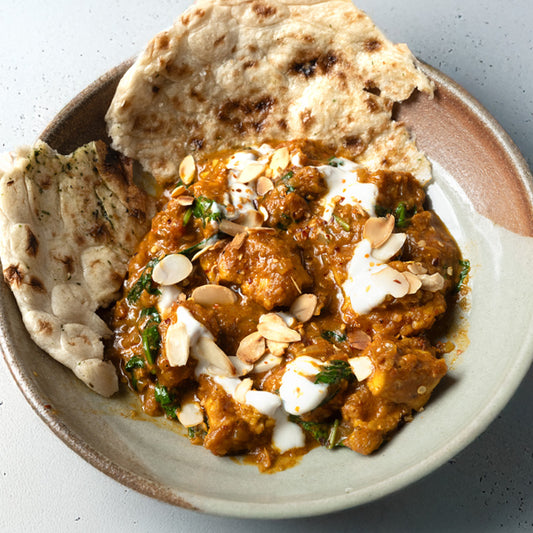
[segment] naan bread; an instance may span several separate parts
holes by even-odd
[[[68,367],[91,388],[102,395],[109,396],[118,390],[118,382],[114,366],[103,358],[104,347],[102,339],[112,333],[95,311],[100,307],[106,307],[118,297],[129,259],[133,255],[138,242],[150,227],[151,210],[147,196],[133,184],[130,163],[109,152],[103,142],[89,143],[67,156],[60,155],[43,142],[38,142],[34,147],[18,149],[0,169],[0,253],[4,277],[14,294],[25,325],[35,343],[57,360]]]
[[[121,80],[106,118],[114,148],[137,160],[161,182],[177,179],[179,162],[188,152],[204,152],[267,141],[307,138],[325,141],[335,148],[344,148],[348,155],[372,170],[379,168],[413,172],[423,183],[431,177],[429,162],[418,150],[403,125],[391,121],[393,103],[407,99],[416,88],[432,95],[433,85],[417,67],[417,62],[404,44],[395,45],[385,38],[368,17],[348,0],[315,1],[311,0],[199,0],[179,18],[172,28],[157,35]]]

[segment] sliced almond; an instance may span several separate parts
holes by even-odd
[[[266,342],[268,351],[274,356],[279,357],[284,355],[285,351],[288,347],[290,343],[284,342],[280,342],[272,340],[267,339]]]
[[[241,183],[248,183],[256,179],[263,174],[265,169],[265,165],[261,163],[254,162],[247,165],[241,172],[237,180]]]
[[[427,269],[419,262],[412,262],[407,265],[407,269],[413,274],[418,275],[427,273]]]
[[[259,212],[263,215],[263,222],[266,222],[268,219],[270,215],[268,211],[264,206],[260,206],[259,208]]]
[[[302,322],[306,322],[311,319],[315,312],[317,306],[318,300],[317,296],[313,294],[302,294],[296,298],[290,308],[290,312],[298,321]]]
[[[280,342],[296,342],[301,340],[301,335],[296,331],[288,327],[285,323],[283,319],[274,313],[270,313],[262,316],[257,328],[259,333],[268,340],[272,340]]]
[[[185,186],[184,185],[180,185],[176,187],[175,187],[171,193],[171,197],[174,198],[175,198],[181,195],[187,190]]]
[[[268,178],[264,176],[261,176],[257,181],[256,188],[256,192],[259,196],[263,196],[269,192],[269,191],[273,190],[274,186],[273,182]]]
[[[265,356],[255,363],[253,370],[254,373],[259,373],[266,372],[280,365],[284,361],[281,357],[270,354],[267,353]]]
[[[351,347],[357,349],[362,350],[366,349],[369,344],[370,344],[371,340],[370,336],[360,329],[356,329],[351,331],[347,334],[347,339]]]
[[[231,362],[235,369],[236,375],[238,377],[244,376],[253,371],[255,365],[251,364],[245,363],[239,359],[235,356],[228,356]]]
[[[247,392],[251,390],[253,383],[252,378],[244,378],[235,389],[233,393],[233,398],[240,403],[246,403],[246,396]]]
[[[180,195],[176,200],[176,202],[180,205],[185,206],[189,206],[193,204],[194,202],[194,197],[187,195]]]
[[[235,368],[228,357],[220,347],[209,337],[205,336],[201,336],[193,347],[193,354],[196,359],[202,361],[209,363],[213,367],[215,367],[218,374],[227,377],[233,377],[236,373]]]
[[[223,248],[228,243],[228,239],[223,239],[206,246],[200,250],[194,255],[192,256],[191,261],[192,262],[193,262],[200,257],[205,253],[209,251],[219,247]]]
[[[389,236],[386,242],[377,248],[373,249],[371,253],[373,257],[380,261],[384,262],[390,259],[394,256],[400,251],[403,246],[405,242],[407,237],[405,233],[394,233]]]
[[[252,364],[259,360],[265,353],[266,349],[266,345],[264,337],[257,331],[248,335],[242,339],[237,350],[236,355],[238,359],[248,364]]]
[[[203,423],[204,419],[203,411],[200,405],[196,402],[189,402],[182,405],[177,414],[179,422],[185,427],[193,427]]]
[[[220,231],[229,235],[234,236],[238,234],[246,231],[246,227],[240,224],[235,223],[225,219],[220,222],[219,227]]]
[[[445,280],[440,273],[437,272],[431,275],[425,274],[418,275],[419,280],[420,278],[422,289],[424,289],[433,292],[443,289]]]
[[[179,175],[184,184],[188,185],[193,182],[196,174],[196,165],[194,159],[192,155],[187,155],[181,162],[179,168]]]
[[[396,298],[400,298],[406,295],[409,290],[409,283],[404,275],[391,267],[387,266],[384,269],[372,274],[373,282],[382,284],[389,294]]]
[[[175,322],[168,327],[165,338],[165,353],[170,366],[175,367],[184,366],[188,361],[190,345],[190,341],[185,324],[179,322]]]
[[[213,284],[208,284],[197,287],[193,290],[191,296],[192,300],[196,303],[204,306],[223,305],[227,305],[236,303],[238,299],[237,294],[229,288],[224,286]]]
[[[279,171],[283,171],[289,165],[290,159],[290,155],[289,151],[287,147],[283,147],[273,152],[270,162],[269,166],[275,173]]]
[[[355,357],[348,360],[351,368],[358,381],[362,381],[366,379],[371,376],[374,370],[373,364],[371,360],[368,356],[362,356],[358,357]]]
[[[391,235],[395,225],[395,217],[389,214],[385,217],[372,217],[368,219],[364,226],[363,237],[368,240],[373,248],[378,248],[384,244],[388,240]]]
[[[406,278],[409,284],[409,287],[408,294],[414,294],[421,288],[422,284],[422,282],[419,277],[412,273],[408,271],[404,271],[406,272],[403,272],[404,277]]]
[[[236,235],[230,244],[235,250],[239,250],[244,243],[247,237],[248,236],[246,232],[241,232]]]
[[[259,211],[253,210],[249,210],[238,219],[239,223],[248,228],[261,227],[264,220],[264,216]]]
[[[183,280],[189,276],[193,269],[192,263],[184,254],[169,254],[156,264],[153,269],[152,276],[153,281],[162,285],[173,285]]]

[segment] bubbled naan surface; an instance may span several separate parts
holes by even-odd
[[[429,162],[419,152],[404,127],[391,120],[392,104],[407,99],[416,88],[431,94],[433,85],[417,67],[416,61],[405,45],[390,43],[369,18],[348,0],[313,1],[267,0],[199,0],[178,19],[172,28],[156,36],[122,79],[106,117],[114,148],[137,160],[160,181],[176,179],[180,159],[190,152],[203,152],[266,141],[302,138],[322,140],[336,147],[344,147],[351,156],[372,170],[380,168],[412,172],[424,182],[430,177]]]
[[[35,343],[57,360],[69,368],[91,388],[102,395],[109,396],[119,388],[113,363],[103,360],[104,347],[102,339],[112,334],[106,324],[96,313],[97,308],[108,306],[119,294],[129,258],[133,255],[136,245],[149,228],[150,218],[148,199],[133,183],[127,170],[128,164],[109,153],[103,142],[91,143],[66,156],[60,155],[43,142],[38,142],[34,147],[21,148],[4,158],[0,171],[0,254],[4,277],[15,297],[25,325]]]

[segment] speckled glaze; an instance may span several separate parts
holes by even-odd
[[[123,484],[145,494],[182,507],[222,515],[264,518],[310,516],[352,507],[381,497],[417,480],[445,462],[479,435],[506,404],[530,366],[533,352],[531,298],[533,283],[526,274],[533,268],[533,198],[530,173],[513,144],[492,118],[467,94],[433,68],[424,67],[439,88],[434,100],[416,96],[402,107],[399,117],[410,126],[434,163],[435,181],[428,190],[432,204],[451,230],[472,265],[469,307],[457,316],[457,327],[448,333],[464,352],[452,354],[451,370],[425,411],[402,429],[389,444],[370,457],[363,457],[346,450],[312,450],[295,468],[273,475],[260,475],[255,467],[212,456],[202,448],[191,446],[172,423],[149,420],[136,412],[136,399],[124,391],[110,401],[91,392],[68,371],[34,346],[24,329],[12,295],[4,284],[0,287],[0,339],[2,351],[14,377],[32,407],[62,440],[90,463]],[[103,117],[117,82],[129,64],[121,65],[98,80],[64,109],[41,136],[55,148],[66,153],[84,142],[105,136]]]

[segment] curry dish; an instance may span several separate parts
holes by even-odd
[[[264,471],[275,469],[285,460],[303,455],[318,443],[330,448],[342,446],[363,454],[373,453],[404,422],[420,411],[447,370],[442,345],[432,340],[432,329],[454,303],[468,266],[443,223],[425,204],[425,191],[411,174],[386,171],[370,172],[316,142],[292,141],[217,153],[198,161],[187,155],[180,167],[180,181],[159,195],[160,209],[130,264],[122,299],[115,304],[113,319],[114,337],[112,355],[129,385],[140,397],[144,411],[152,416],[164,415],[186,426],[190,440],[217,455],[246,454]]]

